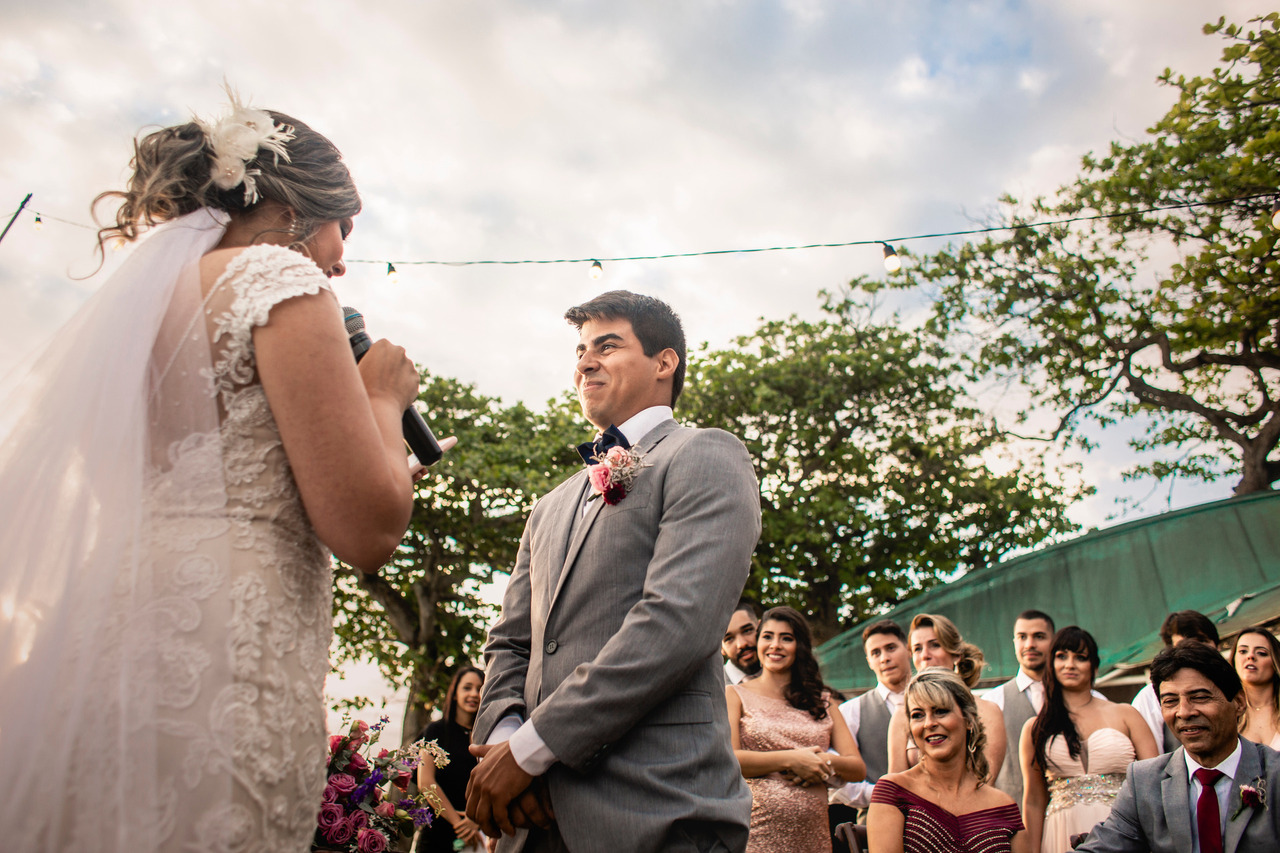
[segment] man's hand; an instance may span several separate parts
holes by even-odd
[[[477,823],[490,837],[500,833],[514,836],[516,827],[509,810],[513,800],[518,800],[517,810],[521,818],[526,820],[531,817],[525,808],[526,800],[521,794],[533,794],[528,790],[535,779],[519,767],[511,752],[507,741],[498,744],[469,746],[471,753],[476,756],[479,762],[471,774],[467,786],[466,815]],[[519,825],[527,826],[523,819]]]

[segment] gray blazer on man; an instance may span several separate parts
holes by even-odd
[[[1195,808],[1190,802],[1190,790],[1183,747],[1170,753],[1131,764],[1125,781],[1108,818],[1092,830],[1087,841],[1076,850],[1080,853],[1192,853],[1192,816]],[[1228,799],[1226,827],[1223,838],[1223,853],[1272,853],[1280,848],[1280,811],[1273,799],[1280,786],[1280,754],[1264,746],[1242,739],[1241,757]],[[1241,801],[1240,789],[1243,784],[1255,784],[1260,779],[1265,781],[1267,801],[1265,807],[1239,809]]]
[[[647,462],[626,498],[611,506],[597,498],[574,524],[587,488],[584,468],[537,502],[529,518],[499,618],[486,646],[487,677],[474,731],[475,742],[484,743],[499,721],[512,713],[531,720],[540,736],[559,760],[545,776],[561,836],[573,853],[612,853],[677,848],[683,827],[712,828],[732,851],[744,847],[752,802],[731,749],[719,641],[744,586],[760,528],[759,493],[749,456],[740,441],[725,431],[684,428],[667,419],[635,444]]]

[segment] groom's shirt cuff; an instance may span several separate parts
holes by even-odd
[[[522,770],[532,776],[542,776],[558,760],[537,732],[531,721],[522,723],[518,715],[507,715],[496,725],[487,742],[491,744],[508,741],[514,760]]]

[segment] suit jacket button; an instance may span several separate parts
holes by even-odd
[[[545,650],[547,654],[553,654],[557,651],[558,647],[558,643],[555,639],[551,639],[546,643]]]

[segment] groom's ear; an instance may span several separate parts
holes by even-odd
[[[673,376],[679,364],[679,356],[673,348],[668,347],[656,354],[655,358],[658,365],[657,378],[662,379],[667,379]]]

